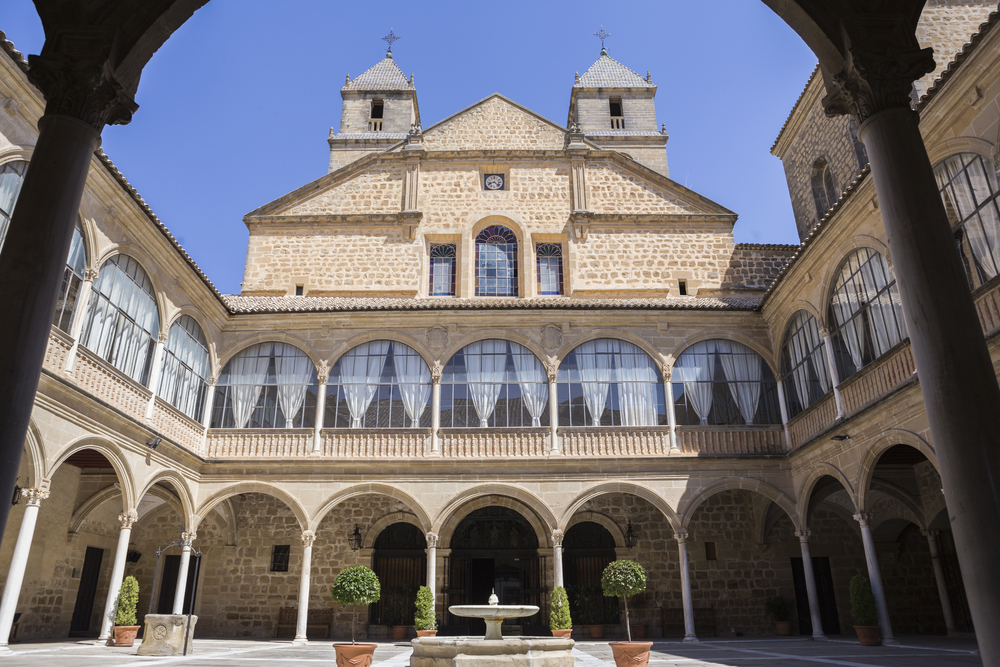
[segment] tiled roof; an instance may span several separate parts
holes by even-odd
[[[366,71],[345,85],[341,90],[416,90],[414,87],[395,63],[390,54],[388,55]]]
[[[363,133],[338,133],[330,136],[331,139],[394,139],[399,140],[406,139],[408,135],[404,133],[365,132]]]
[[[23,55],[17,50],[12,42],[6,39],[5,33],[0,29],[0,46],[8,55],[12,60],[23,72],[27,73],[29,66]]]
[[[653,130],[644,131],[622,130],[604,130],[598,131],[584,130],[585,135],[589,137],[622,137],[651,136],[661,137],[666,136],[661,132]]]
[[[600,87],[613,88],[654,87],[656,86],[632,70],[612,58],[602,51],[602,55],[574,84],[573,88],[596,88]]]
[[[444,310],[569,309],[622,309],[675,310],[703,309],[714,310],[755,310],[760,302],[760,296],[718,297],[604,298],[590,298],[550,297],[526,299],[522,298],[413,298],[391,297],[330,297],[284,296],[275,297],[223,295],[223,299],[233,314],[311,312],[363,311]]]

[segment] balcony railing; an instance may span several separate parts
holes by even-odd
[[[195,453],[201,453],[205,430],[201,424],[187,416],[159,397],[154,399],[153,426],[155,430]]]
[[[851,415],[888,394],[901,385],[912,378],[916,370],[909,342],[908,340],[901,343],[884,355],[842,383],[839,387],[843,401],[845,414]]]
[[[62,375],[62,371],[68,354],[72,348],[73,340],[70,336],[61,330],[53,326],[50,333],[49,343],[46,352],[43,363],[43,367],[58,375]]]
[[[666,456],[669,452],[669,427],[616,427],[612,428],[592,427],[560,427],[557,432],[561,438],[562,455],[576,457]]]
[[[676,443],[682,454],[697,456],[720,456],[750,454],[782,454],[785,450],[782,440],[783,425],[766,425],[756,426],[747,426],[678,426],[676,430]]]
[[[144,421],[146,408],[152,395],[151,391],[122,373],[82,346],[78,346],[76,364],[73,376],[77,385],[83,390],[113,406],[139,421]]]
[[[550,429],[543,427],[527,428],[479,429],[442,429],[439,433],[442,457],[449,458],[538,458],[547,456]]]
[[[206,439],[205,456],[210,459],[229,458],[302,458],[308,456],[312,448],[313,429],[213,429],[208,431]]]
[[[984,286],[974,294],[975,304],[982,328],[985,334],[990,335],[1000,330],[1000,278],[996,278]]]
[[[383,119],[370,119],[368,122],[368,132],[381,132],[383,129]]]
[[[625,129],[625,121],[624,117],[618,116],[611,116],[611,129]]]
[[[323,455],[327,457],[353,459],[373,459],[424,458],[430,449],[431,429],[338,429],[322,431]]]
[[[788,429],[791,449],[794,449],[807,442],[814,436],[824,431],[834,424],[836,417],[836,402],[832,391],[789,420]]]

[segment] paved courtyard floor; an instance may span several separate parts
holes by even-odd
[[[707,640],[697,644],[684,644],[677,642],[654,642],[649,667],[815,667],[819,665],[837,665],[847,667],[930,667],[982,665],[974,641],[924,637],[916,638],[903,637],[898,646],[866,648],[859,646],[856,640],[836,639],[816,642],[800,638],[781,639]],[[99,645],[94,640],[15,644],[9,652],[0,655],[0,666],[51,667],[93,667],[133,665],[175,665],[212,667],[270,665],[280,667],[301,664],[334,664],[333,651],[330,641],[316,642],[304,647],[292,645],[287,641],[217,640],[199,639],[194,641],[194,654],[182,657],[138,657],[135,648],[110,648]],[[575,650],[576,667],[614,667],[611,652],[607,642],[577,642]],[[407,667],[410,655],[409,643],[380,643],[375,653],[375,664],[381,667]]]

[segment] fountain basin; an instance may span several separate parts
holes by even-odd
[[[574,667],[572,652],[575,643],[572,639],[531,637],[502,640],[486,640],[449,637],[417,638],[411,641],[413,651],[410,661],[410,667]]]
[[[465,617],[481,618],[485,620],[487,628],[484,640],[502,640],[501,625],[504,619],[525,617],[534,615],[539,611],[539,607],[532,605],[505,605],[489,604],[487,605],[464,605],[450,606],[449,611],[456,616]],[[494,595],[491,600],[495,599]]]

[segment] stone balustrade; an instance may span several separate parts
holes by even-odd
[[[187,416],[159,397],[155,397],[154,401],[153,426],[155,430],[194,453],[201,453],[205,430],[201,424]]]
[[[72,348],[73,340],[70,336],[58,328],[53,326],[50,333],[49,343],[46,352],[43,363],[43,367],[57,375],[61,375],[67,356]]]
[[[77,358],[73,378],[80,388],[95,397],[111,405],[139,421],[145,421],[145,410],[153,394],[150,390],[125,375],[84,347],[80,346],[77,349]]]
[[[795,449],[809,440],[816,435],[831,427],[836,420],[837,411],[834,393],[831,391],[788,421],[788,430],[791,449]]]
[[[546,427],[530,428],[477,429],[442,429],[439,434],[442,456],[446,458],[532,458],[547,456],[550,430]]]
[[[1000,280],[990,285],[986,286],[980,291],[974,295],[975,304],[982,328],[985,334],[990,335],[1000,330]]]
[[[909,340],[905,340],[887,353],[846,380],[839,386],[846,414],[850,416],[881,398],[912,378],[916,371]]]
[[[676,441],[678,448],[683,455],[696,456],[718,456],[748,454],[782,454],[786,450],[782,441],[783,425],[764,425],[758,426],[678,426],[676,430]]]
[[[312,448],[313,433],[312,429],[213,429],[208,431],[205,443],[205,457],[209,459],[230,458],[303,458],[309,455]]]
[[[669,427],[560,427],[557,432],[561,438],[562,455],[572,457],[665,456],[669,453]]]
[[[322,431],[322,455],[327,457],[353,459],[398,458],[424,458],[430,449],[431,429],[346,429],[326,430]]]

